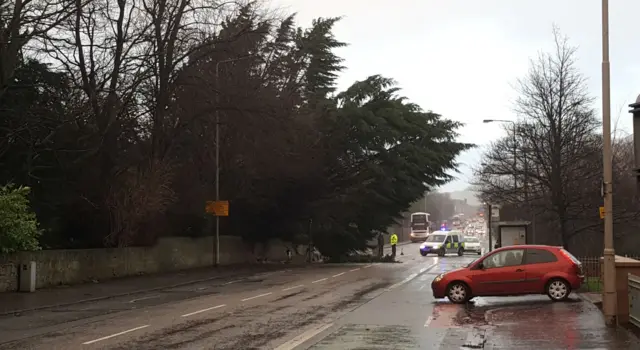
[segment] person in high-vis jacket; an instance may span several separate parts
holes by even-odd
[[[390,237],[390,242],[392,250],[392,255],[391,253],[392,258],[395,258],[396,254],[396,246],[398,242],[398,236],[394,233],[392,233]]]

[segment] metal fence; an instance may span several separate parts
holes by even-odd
[[[629,274],[628,277],[628,285],[629,307],[629,322],[639,328],[640,328],[640,276]]]
[[[582,291],[593,292],[598,292],[602,291],[602,274],[600,257],[578,257],[582,264],[584,275],[585,273],[585,279],[581,287]]]
[[[592,292],[601,292],[603,287],[602,271],[601,262],[601,257],[576,257],[582,262],[583,270],[585,275],[585,279],[581,287],[581,291]],[[633,259],[640,260],[640,257],[636,256],[625,256]]]

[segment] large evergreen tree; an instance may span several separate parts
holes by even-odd
[[[336,50],[346,45],[332,34],[339,18],[317,18],[309,28],[296,28],[294,15],[275,20],[255,3],[210,18],[224,18],[214,27],[185,8],[152,22],[148,13],[135,13],[140,24],[118,39],[118,31],[105,34],[103,45],[54,39],[79,24],[65,21],[63,29],[52,32],[49,51],[59,65],[52,68],[27,60],[17,68],[15,83],[7,89],[1,100],[0,181],[32,186],[32,203],[45,231],[42,238],[45,247],[94,247],[102,245],[151,245],[159,235],[211,235],[203,202],[215,198],[216,115],[220,117],[221,198],[231,202],[231,216],[222,220],[222,234],[241,235],[249,241],[265,241],[273,237],[307,242],[311,238],[326,255],[339,255],[361,247],[376,231],[383,230],[426,191],[449,180],[447,172],[456,166],[454,157],[470,146],[454,141],[459,124],[425,111],[399,96],[393,80],[374,75],[337,94],[336,80],[344,66]],[[106,21],[93,12],[81,13],[92,21]],[[64,57],[75,57],[83,49],[84,61],[78,62]]]
[[[437,114],[423,111],[419,106],[407,102],[404,97],[397,95],[398,89],[392,80],[379,76],[373,76],[361,82],[357,82],[336,97],[337,109],[328,133],[336,144],[342,145],[337,156],[324,170],[330,184],[324,186],[331,190],[325,198],[324,205],[334,209],[324,217],[318,230],[322,233],[318,242],[323,251],[336,255],[354,249],[361,249],[376,231],[384,231],[417,199],[422,197],[423,193],[447,182],[451,178],[446,172],[456,168],[455,157],[470,146],[456,141],[456,130],[461,124],[443,118]],[[336,239],[341,245],[335,245]]]

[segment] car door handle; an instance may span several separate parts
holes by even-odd
[[[525,270],[523,269],[518,269],[514,272],[525,272]]]

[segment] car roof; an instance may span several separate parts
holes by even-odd
[[[446,235],[458,235],[462,236],[464,234],[460,231],[456,230],[452,230],[448,231],[435,231],[434,234],[440,233]]]
[[[518,249],[535,249],[554,250],[558,250],[562,248],[562,247],[553,246],[547,245],[509,245],[511,246],[507,246],[492,250],[495,251],[493,252],[500,251]]]

